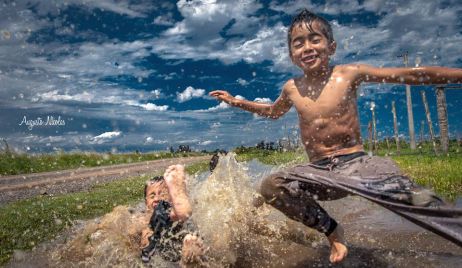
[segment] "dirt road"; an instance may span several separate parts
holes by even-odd
[[[201,156],[197,157],[188,157],[156,160],[150,161],[127,164],[88,168],[82,168],[49,172],[7,176],[0,177],[0,205],[17,200],[28,198],[38,195],[49,195],[69,193],[87,190],[95,184],[126,178],[132,176],[137,176],[147,174],[161,173],[168,166],[174,164],[190,164],[210,159],[210,156]]]

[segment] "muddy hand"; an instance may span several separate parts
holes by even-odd
[[[204,263],[203,262],[204,255],[206,250],[205,250],[202,239],[195,235],[187,234],[183,241],[182,254],[181,263],[181,267],[203,267]]]

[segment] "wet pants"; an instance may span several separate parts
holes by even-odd
[[[457,244],[462,247],[462,209],[451,208],[447,205],[431,191],[416,184],[401,172],[394,161],[388,158],[369,156],[362,152],[350,154],[332,157],[318,161],[293,167],[273,174],[263,180],[260,191],[266,202],[282,212],[289,217],[321,232],[328,236],[335,228],[337,224],[317,202],[340,199],[349,195],[359,195],[384,207],[409,220]]]

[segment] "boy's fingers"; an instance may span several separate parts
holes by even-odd
[[[225,91],[221,90],[215,90],[211,92],[210,91],[209,95],[217,95],[224,94]]]

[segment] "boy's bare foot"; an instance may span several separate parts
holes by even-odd
[[[164,179],[167,185],[172,203],[173,207],[173,210],[170,216],[171,216],[174,221],[177,220],[184,221],[188,219],[191,214],[191,206],[187,195],[185,181],[186,177],[185,175],[184,166],[180,165],[173,165],[168,167],[164,174]]]
[[[164,179],[170,192],[184,192],[186,191],[185,182],[185,175],[184,166],[182,165],[170,165],[166,170],[164,174]]]
[[[342,261],[347,255],[348,254],[348,250],[345,244],[344,239],[344,231],[342,227],[343,226],[338,225],[337,226],[333,233],[331,233],[328,237],[329,242],[331,246],[331,251],[329,259],[331,263],[338,263]]]

